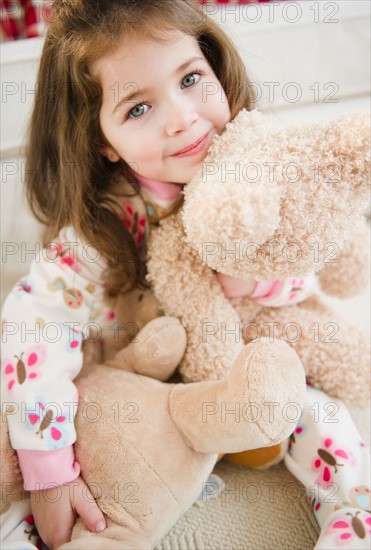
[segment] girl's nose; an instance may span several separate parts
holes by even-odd
[[[177,102],[173,102],[169,108],[167,115],[166,127],[165,129],[168,136],[172,136],[184,131],[188,129],[192,124],[198,120],[199,116],[195,109],[194,109],[192,105],[188,105],[181,101]]]

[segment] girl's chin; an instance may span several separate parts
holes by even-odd
[[[201,161],[191,168],[185,169],[180,175],[179,173],[179,177],[174,179],[174,183],[177,183],[185,185],[185,184],[189,183],[201,168],[202,164],[202,161]]]

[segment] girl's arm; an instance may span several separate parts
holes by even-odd
[[[68,228],[61,232],[57,240],[39,252],[32,263],[29,274],[19,281],[8,296],[3,307],[2,366],[2,402],[7,414],[11,444],[17,451],[26,490],[40,490],[49,484],[62,485],[78,477],[80,468],[74,459],[73,444],[76,438],[74,423],[78,400],[77,390],[73,382],[83,364],[82,341],[88,330],[93,302],[103,295],[103,285],[101,279],[103,264],[94,250],[78,241],[73,230]]]

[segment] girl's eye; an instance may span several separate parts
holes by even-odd
[[[200,73],[196,72],[192,72],[184,77],[182,80],[182,86],[186,88],[195,85],[198,81],[200,77]]]
[[[128,116],[129,117],[138,118],[142,116],[146,111],[146,107],[148,110],[148,106],[142,103],[138,104],[129,111]]]

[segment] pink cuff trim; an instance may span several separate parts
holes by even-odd
[[[24,482],[24,489],[29,491],[46,489],[57,485],[58,486],[76,479],[80,473],[80,466],[78,462],[74,460],[73,445],[56,450],[50,451],[26,450],[17,450],[20,467]]]
[[[182,190],[182,188],[180,185],[162,181],[152,180],[136,174],[135,175],[141,186],[145,188],[156,198],[162,200],[173,200],[178,197]]]
[[[261,301],[270,300],[274,298],[280,294],[285,285],[285,280],[276,280],[274,281],[262,281],[258,282],[255,288],[253,293],[251,294],[251,298]]]

